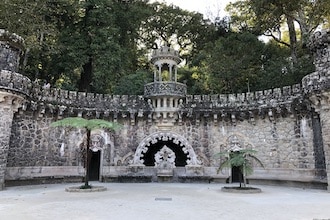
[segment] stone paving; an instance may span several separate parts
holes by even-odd
[[[75,193],[65,192],[65,188],[78,184],[36,185],[30,186],[8,187],[0,193],[0,219],[11,220],[29,220],[76,219],[83,220],[96,219],[127,220],[131,219],[140,220],[181,220],[185,219],[189,220],[200,219],[206,220],[223,219],[237,219],[302,220],[330,219],[330,195],[327,191],[306,189],[266,186],[256,186],[262,189],[262,193],[256,194],[244,194],[228,193],[220,191],[223,184],[192,184],[162,183],[106,183],[92,182],[92,185],[105,186],[108,190],[103,192]]]

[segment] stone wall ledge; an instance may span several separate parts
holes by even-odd
[[[36,178],[42,177],[46,177],[59,178],[59,179],[63,178],[67,176],[84,176],[84,168],[80,166],[35,166],[33,167],[7,167],[6,170],[5,177],[5,181],[10,180],[20,180]]]
[[[325,181],[326,183],[326,179],[325,177],[317,176],[317,170],[313,169],[255,169],[252,175],[248,176],[248,178],[255,179],[275,180],[279,180],[296,181],[305,182],[316,181],[321,182]]]

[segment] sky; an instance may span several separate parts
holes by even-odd
[[[213,19],[216,17],[223,17],[227,14],[224,9],[229,2],[233,2],[236,0],[159,0],[157,1],[168,3],[166,4],[171,4],[179,6],[181,8],[186,10],[198,12],[204,14],[204,17],[207,18]]]

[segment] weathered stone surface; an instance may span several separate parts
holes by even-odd
[[[21,102],[23,98],[19,96],[5,92],[0,91],[0,129],[1,129],[0,136],[0,191],[4,186],[5,172],[7,164],[7,157],[9,148],[9,144],[11,132],[12,122],[14,114],[17,111],[19,103]]]

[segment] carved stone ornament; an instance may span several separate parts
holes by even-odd
[[[90,150],[92,150],[94,152],[101,151],[105,141],[104,142],[104,138],[100,135],[96,134],[97,135],[92,135],[91,138],[91,143]]]
[[[156,153],[154,157],[155,159],[155,167],[163,169],[164,168],[168,169],[173,168],[175,168],[175,161],[176,157],[174,152],[169,148],[165,145],[164,145],[162,149]]]

